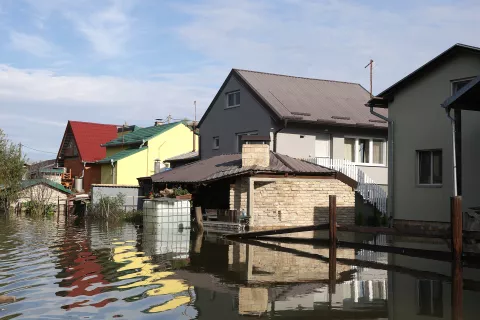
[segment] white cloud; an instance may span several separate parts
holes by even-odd
[[[364,69],[370,58],[375,59],[374,92],[384,89],[455,43],[462,42],[473,45],[480,45],[476,32],[480,14],[480,3],[466,0],[457,2],[453,5],[442,5],[434,1],[419,1],[400,7],[391,3],[395,8],[385,9],[386,5],[376,6],[363,2],[324,0],[280,0],[275,2],[264,0],[208,0],[199,5],[179,7],[181,11],[189,15],[191,20],[177,29],[179,35],[190,48],[218,62],[228,66],[330,79],[359,82],[368,87],[368,71]]]
[[[54,51],[54,47],[51,43],[39,36],[13,31],[10,34],[11,45],[15,50],[24,51],[30,54],[41,57],[47,57],[51,55]]]
[[[72,20],[78,30],[91,44],[96,53],[103,57],[112,57],[124,55],[125,51],[125,47],[131,36],[131,25],[132,21],[128,14],[130,6],[125,5],[121,2],[115,1],[108,7],[101,10],[92,12],[85,16],[74,13],[67,14]]]

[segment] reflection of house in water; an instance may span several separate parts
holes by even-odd
[[[190,286],[183,280],[168,278],[174,275],[174,271],[170,271],[172,267],[176,267],[175,263],[180,261],[182,266],[189,260],[184,259],[189,250],[189,238],[190,234],[184,231],[182,233],[177,230],[166,230],[165,229],[143,235],[143,240],[144,250],[149,254],[146,257],[144,252],[139,252],[137,248],[127,243],[119,243],[113,249],[113,260],[123,265],[117,271],[121,276],[118,277],[119,280],[132,280],[132,282],[119,286],[118,289],[126,289],[140,287],[150,286],[154,285],[155,287],[143,293],[148,297],[162,297],[162,303],[149,308],[144,312],[153,313],[162,312],[174,309],[184,305],[187,308],[192,299],[192,293],[194,288]]]
[[[332,307],[338,312],[348,312],[362,309],[372,315],[387,316],[386,295],[386,283],[385,278],[377,280],[359,280],[355,269],[348,265],[337,264],[337,283],[335,293],[329,296],[329,263],[324,260],[300,256],[288,252],[276,251],[266,247],[237,243],[222,243],[217,239],[215,243],[208,241],[203,243],[202,252],[197,256],[192,256],[192,267],[201,267],[205,270],[225,279],[215,281],[217,289],[210,284],[208,288],[197,284],[195,305],[204,319],[232,319],[244,315],[259,315],[263,314],[280,315],[294,311],[293,316],[300,318],[331,314]],[[311,245],[297,244],[280,244],[285,248],[328,257],[330,250]],[[355,259],[355,251],[352,249],[337,249],[337,258]],[[207,316],[208,310],[217,310],[220,313]],[[224,285],[234,281],[235,286]],[[352,274],[358,278],[352,280]]]
[[[437,278],[419,278],[407,274],[395,272],[389,272],[389,308],[392,320],[403,319],[415,320],[426,319],[451,319],[452,313],[452,290],[451,281],[442,281]],[[463,268],[463,319],[478,319],[478,301],[480,301],[480,292],[475,290],[480,290],[478,285],[467,287],[467,283],[471,282],[470,280],[480,279],[480,269]],[[419,270],[432,272],[447,276],[451,276],[451,263],[426,259],[417,258],[399,255],[389,254],[389,263],[399,266],[414,268]],[[421,241],[415,241],[415,239],[396,240],[394,245],[398,246],[436,250],[450,250],[448,246],[444,241],[438,240],[431,240],[421,239]]]

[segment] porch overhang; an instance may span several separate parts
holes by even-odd
[[[441,106],[446,109],[447,112],[451,110],[463,110],[480,111],[480,76],[478,76],[472,80],[460,90],[450,97],[443,102]]]

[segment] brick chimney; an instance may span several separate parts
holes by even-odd
[[[265,136],[245,135],[247,136],[242,136],[241,140],[243,144],[242,147],[242,167],[256,166],[263,167],[269,167],[270,153],[270,149],[269,144],[270,138]]]

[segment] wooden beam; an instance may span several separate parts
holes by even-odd
[[[308,231],[323,230],[329,230],[329,224],[320,224],[318,225],[314,225],[298,227],[293,227],[261,231],[256,231],[250,232],[240,233],[225,235],[226,238],[231,239],[241,238],[245,239],[258,237],[259,236],[263,236],[279,234],[292,233]]]
[[[452,252],[452,260],[462,259],[463,247],[463,238],[462,233],[463,229],[462,214],[462,200],[461,196],[451,197],[451,226],[452,232],[451,230]]]
[[[359,226],[353,225],[339,225],[337,228],[338,231],[362,233],[381,234],[399,236],[405,236],[429,238],[442,238],[446,239],[450,238],[450,232],[438,231],[430,231],[426,230],[421,232],[411,231],[401,231],[397,229],[393,228],[381,227]]]

